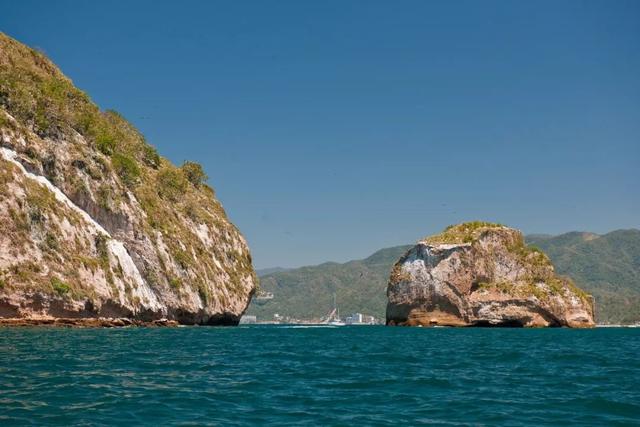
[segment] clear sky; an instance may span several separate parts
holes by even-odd
[[[452,223],[477,219],[502,222],[530,233],[558,233],[573,230],[601,232],[640,226],[640,1],[255,1],[137,1],[105,2],[0,0],[0,31],[43,51],[103,108],[115,108],[136,125],[161,152],[178,164],[187,159],[201,161],[230,217],[248,239],[256,267],[291,266],[361,258],[382,247],[413,242]]]

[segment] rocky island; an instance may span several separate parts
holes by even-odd
[[[0,33],[0,317],[7,324],[51,323],[53,319],[67,319],[61,323],[72,324],[74,319],[129,319],[97,322],[78,320],[78,324],[101,325],[141,324],[237,324],[255,291],[256,279],[246,241],[227,217],[200,165],[189,161],[178,167],[161,157],[137,130],[115,111],[102,111],[44,55]],[[8,319],[28,319],[23,322]]]
[[[577,287],[570,279],[557,275],[548,257],[535,247],[526,246],[521,232],[498,224],[477,221],[451,226],[439,234],[420,241],[406,252],[394,266],[388,283],[386,319],[387,325],[430,326],[500,326],[523,327],[591,327],[595,326],[593,298]]]

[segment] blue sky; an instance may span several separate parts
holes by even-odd
[[[640,1],[437,1],[325,1],[45,2],[0,0],[0,31],[44,51],[103,108],[115,108],[136,125],[161,152],[178,164],[187,159],[201,161],[230,217],[249,240],[256,267],[291,266],[364,257],[378,248],[412,242],[449,224],[474,219],[498,221],[532,233],[558,233],[573,230],[606,231],[640,225]]]

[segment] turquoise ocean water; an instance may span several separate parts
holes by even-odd
[[[640,425],[640,329],[606,329],[584,330],[470,329],[367,327],[318,328],[251,326],[234,328],[122,329],[71,329],[15,328],[0,329],[0,426],[13,425],[412,425],[425,424],[470,425]]]

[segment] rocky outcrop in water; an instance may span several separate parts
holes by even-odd
[[[387,288],[388,302],[386,316],[388,325],[431,326],[490,326],[545,327],[556,326],[579,327],[594,327],[593,298],[575,286],[570,279],[558,276],[547,256],[535,248],[525,246],[523,236],[519,231],[496,224],[473,222],[449,227],[443,233],[420,241],[394,265]]]
[[[150,322],[164,318],[188,324],[237,324],[257,285],[250,254],[245,240],[229,220],[211,188],[205,184],[206,176],[199,164],[187,162],[178,168],[161,157],[136,129],[115,111],[102,111],[43,55],[0,33],[0,317],[7,318],[124,318]]]

